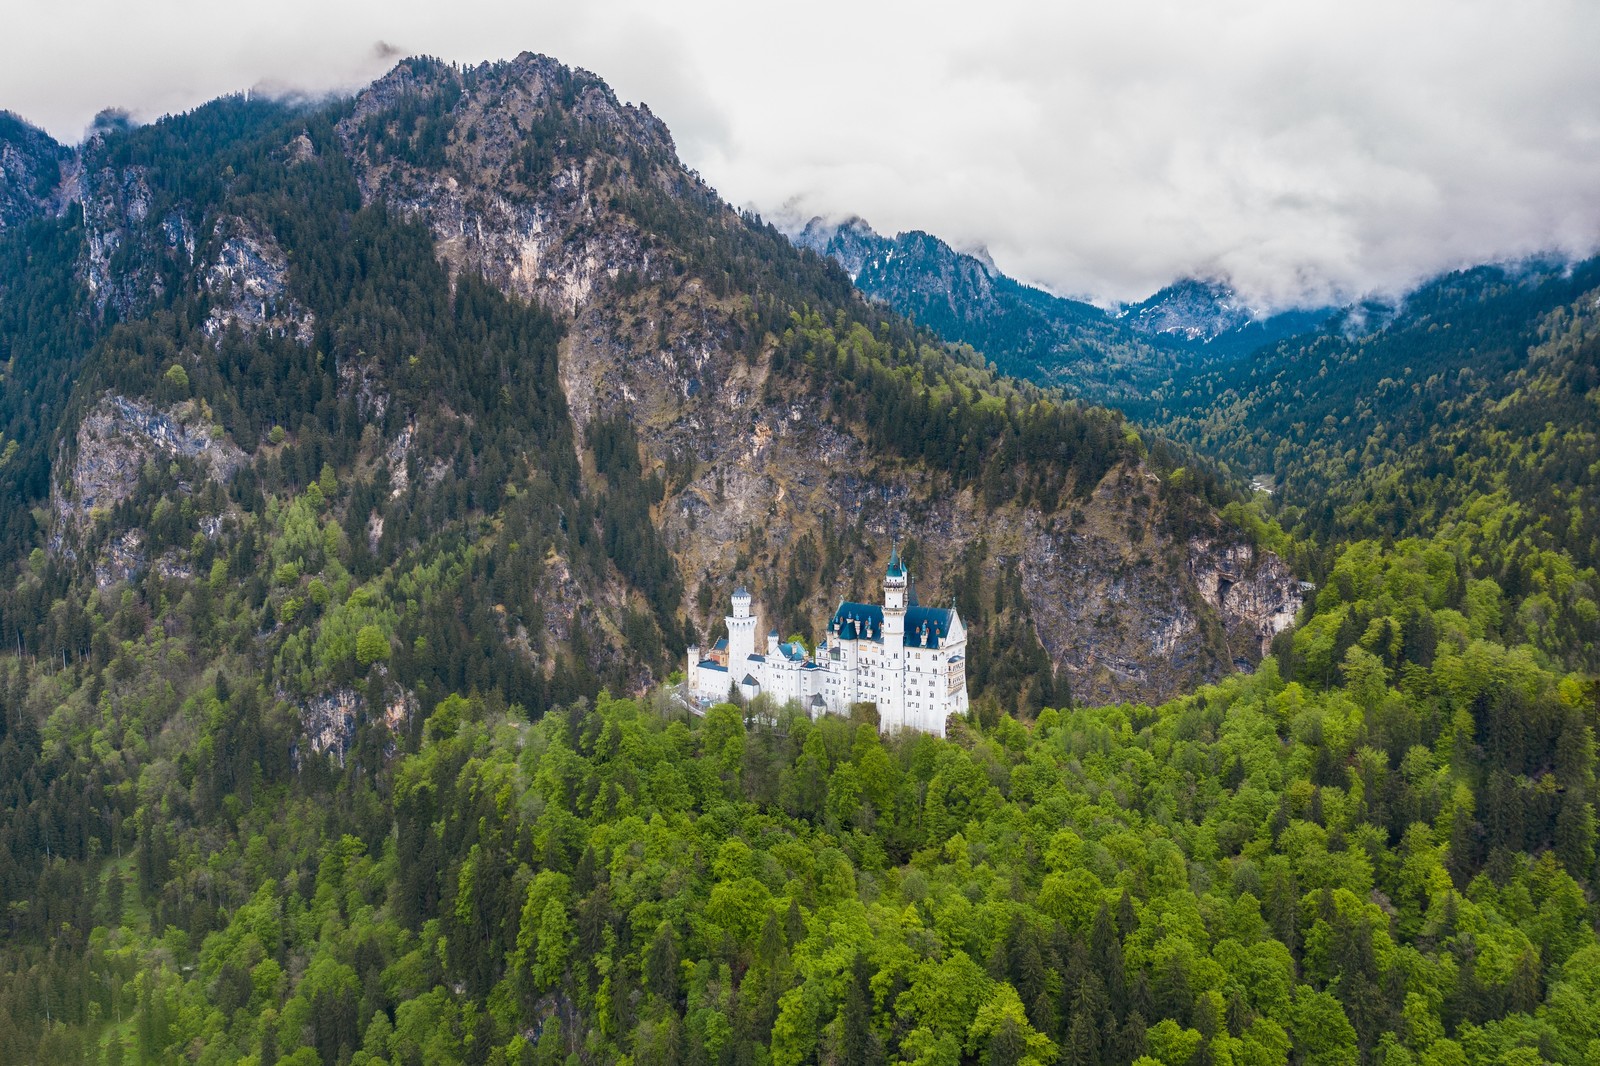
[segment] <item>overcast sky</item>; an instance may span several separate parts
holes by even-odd
[[[75,142],[98,109],[117,105],[149,119],[243,87],[351,88],[383,72],[397,50],[471,62],[537,50],[603,75],[624,99],[645,102],[672,127],[682,156],[731,201],[774,217],[860,214],[882,232],[923,228],[961,247],[986,246],[1003,270],[1063,293],[1108,301],[1138,299],[1179,275],[1225,277],[1261,306],[1395,291],[1444,268],[1552,251],[1581,256],[1600,248],[1600,4],[1590,0],[1107,0],[1079,2],[889,3],[831,0],[784,4],[602,0],[273,1],[231,5],[191,0],[10,0],[0,47],[0,105]]]

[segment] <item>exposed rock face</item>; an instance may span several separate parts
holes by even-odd
[[[82,529],[99,515],[131,495],[145,463],[155,459],[196,458],[203,461],[210,476],[225,482],[246,457],[227,437],[214,435],[212,427],[192,400],[161,411],[145,401],[108,393],[81,421],[74,443],[72,465],[67,481],[54,486],[53,501],[61,532]]]
[[[1219,612],[1229,636],[1231,646],[1255,652],[1251,659],[1266,655],[1275,636],[1292,625],[1305,600],[1299,584],[1282,560],[1269,552],[1259,552],[1250,544],[1221,544],[1207,540],[1190,540],[1190,570],[1202,599]]]
[[[884,254],[892,248],[893,241],[880,235],[864,220],[856,215],[841,222],[832,224],[820,217],[812,218],[792,240],[799,247],[810,249],[819,255],[836,259],[853,281],[857,281],[869,261]]]
[[[234,326],[247,333],[264,332],[292,337],[305,346],[311,343],[314,323],[312,314],[289,295],[287,257],[272,234],[249,220],[230,216],[219,221],[215,230],[216,252],[213,260],[205,270],[201,282],[215,302],[202,329],[214,338]]]
[[[1166,535],[1154,475],[1139,469],[1122,469],[1105,478],[1088,504],[1053,522],[1029,514],[1022,523],[1022,536],[1010,539],[1006,550],[1016,550],[1024,593],[1029,596],[1041,641],[1069,678],[1074,694],[1087,699],[1156,699],[1175,694],[1203,678],[1256,663],[1268,651],[1273,637],[1292,623],[1302,601],[1298,586],[1280,559],[1218,529],[1180,545]]]
[[[121,273],[113,272],[112,259],[130,236],[128,231],[141,225],[148,217],[151,194],[145,179],[144,168],[130,166],[117,170],[108,169],[82,175],[79,180],[85,221],[87,246],[84,278],[98,306],[102,310],[109,304],[124,314],[141,306],[147,298],[160,293],[159,280],[149,282],[154,289],[140,283],[139,272]]]
[[[118,582],[127,580],[145,569],[147,562],[143,531],[138,529],[129,529],[113,537],[93,565],[97,586],[104,589]]]
[[[1051,514],[1012,505],[990,512],[969,490],[951,495],[938,476],[873,454],[857,437],[826,420],[820,398],[786,391],[781,402],[766,400],[768,370],[723,350],[714,331],[699,332],[685,319],[712,320],[703,303],[676,321],[668,349],[636,352],[618,336],[628,334],[609,308],[593,307],[575,320],[563,352],[563,379],[575,417],[582,421],[623,412],[635,419],[652,456],[694,453],[702,465],[698,477],[664,503],[659,520],[690,587],[708,580],[721,594],[742,553],[751,553],[753,566],[781,574],[802,539],[854,528],[881,547],[894,535],[916,537],[922,561],[917,575],[924,603],[949,601],[965,548],[981,538],[989,545],[988,578],[1015,562],[1040,640],[1081,700],[1161,699],[1260,658],[1272,636],[1293,620],[1300,593],[1286,566],[1216,524],[1209,535],[1186,543],[1172,540],[1153,475],[1140,468],[1118,468],[1087,499]],[[875,554],[846,562],[806,604],[816,634],[837,599],[876,595],[882,560]],[[755,592],[771,618],[778,591],[758,581]],[[707,617],[694,620],[704,630],[726,609],[716,598]]]
[[[1147,299],[1126,309],[1123,316],[1132,330],[1138,333],[1154,336],[1170,336],[1187,341],[1207,342],[1223,334],[1247,326],[1256,317],[1231,289],[1220,283],[1186,279],[1160,290]]]
[[[984,539],[988,576],[1015,565],[1041,641],[1082,699],[1160,699],[1258,657],[1271,628],[1293,613],[1294,584],[1277,560],[1260,560],[1213,516],[1194,543],[1173,537],[1152,473],[1120,467],[1097,488],[1049,513],[1013,504],[991,511],[969,491],[953,492],[939,473],[875,453],[794,378],[772,379],[770,347],[754,356],[731,349],[742,298],[718,296],[696,277],[679,278],[618,201],[641,180],[704,204],[709,191],[671,159],[641,168],[627,145],[671,151],[664,132],[649,114],[617,105],[608,90],[526,55],[510,65],[418,79],[405,64],[366,92],[341,128],[366,199],[383,201],[426,223],[439,240],[439,255],[457,269],[478,269],[505,292],[542,301],[569,316],[560,367],[568,408],[581,434],[594,419],[624,414],[634,422],[651,466],[692,455],[694,475],[671,491],[655,515],[692,596],[703,584],[720,594],[741,561],[768,613],[777,605],[777,582],[802,542],[852,545],[803,606],[816,633],[839,597],[874,595],[890,536],[915,537],[922,555],[918,578],[924,603],[949,599],[966,546]],[[379,157],[364,146],[361,132],[383,122],[384,108],[405,95],[453,91],[459,89],[444,167],[421,168]],[[517,159],[551,94],[561,94],[591,118],[584,131],[596,146],[579,162],[553,166],[542,182],[523,183]],[[616,589],[577,589],[557,561],[550,564],[547,630],[565,640],[582,616],[601,625],[620,601]],[[691,607],[691,624],[704,633],[725,610],[719,594],[703,617]],[[621,282],[623,272],[650,285],[643,292]],[[726,224],[739,225],[730,208],[721,207]]]
[[[354,690],[347,687],[305,701],[300,707],[300,720],[307,744],[311,750],[319,754],[331,754],[342,767],[350,744],[354,739],[365,698]],[[386,687],[383,721],[392,736],[404,733],[417,709],[416,697],[390,682]],[[302,758],[298,750],[294,756],[297,767]]]
[[[61,166],[70,156],[70,150],[59,144],[42,131],[28,124],[9,112],[0,112],[0,232],[51,209],[56,191],[62,180]]]
[[[341,400],[354,400],[359,416],[366,422],[381,422],[388,408],[389,394],[383,385],[381,376],[373,365],[371,360],[346,359],[341,361],[337,369]],[[409,430],[404,433],[405,444],[396,443],[402,452],[409,444]],[[391,449],[390,463],[392,475],[395,458]],[[403,465],[403,454],[398,457]]]
[[[84,214],[86,246],[83,276],[99,310],[114,309],[120,317],[133,317],[162,298],[166,287],[157,265],[160,257],[173,256],[186,271],[192,265],[197,245],[193,224],[177,209],[153,217],[154,198],[147,179],[146,167],[130,165],[119,167],[99,166],[98,140],[91,140],[69,169],[62,196],[81,203]],[[123,254],[128,247],[137,248],[141,254]]]
[[[894,307],[910,309],[919,320],[979,323],[996,316],[1020,313],[1015,295],[997,290],[1011,281],[996,270],[990,260],[959,252],[938,238],[921,231],[902,232],[891,239],[877,234],[864,220],[854,217],[835,226],[813,218],[792,242],[838,261],[863,292]],[[946,334],[950,340],[972,342],[954,329]]]
[[[452,110],[454,133],[448,168],[417,166],[373,154],[364,145],[360,133],[385,120],[387,110],[408,97],[431,98],[454,87],[435,78],[419,79],[405,62],[364,92],[339,130],[357,165],[364,199],[380,199],[407,215],[424,219],[438,240],[440,256],[454,269],[474,269],[504,290],[572,314],[597,295],[599,286],[625,270],[648,270],[649,258],[638,230],[595,194],[608,160],[594,156],[583,166],[528,165],[522,149],[537,140],[536,125],[555,97],[569,97],[578,119],[603,135],[616,155],[640,150],[648,156],[673,152],[667,129],[645,109],[622,105],[600,79],[581,71],[571,71],[547,57],[525,53],[508,64],[484,65],[469,73],[474,88]]]

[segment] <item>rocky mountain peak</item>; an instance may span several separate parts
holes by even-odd
[[[669,131],[647,108],[622,103],[601,78],[541,55],[526,52],[511,60],[463,68],[431,59],[407,59],[361,93],[338,128],[367,202],[382,201],[409,217],[425,219],[439,242],[440,255],[454,270],[475,269],[500,288],[570,315],[592,299],[602,282],[626,273],[644,275],[653,269],[651,254],[637,221],[618,205],[645,196],[689,197],[735,220],[732,211],[678,161]]]
[[[181,496],[219,478],[195,442],[236,440],[253,475],[279,479],[325,433],[352,457],[328,484],[380,471],[343,534],[379,566],[481,510],[522,523],[487,547],[522,574],[504,613],[507,655],[557,688],[557,662],[579,661],[630,688],[643,684],[714,623],[723,585],[743,579],[788,626],[815,633],[833,603],[858,593],[870,547],[913,528],[930,594],[968,590],[973,605],[999,602],[983,591],[1004,581],[1011,606],[970,612],[987,648],[1019,643],[1083,698],[1159,697],[1258,656],[1296,604],[1287,573],[1266,554],[1238,554],[1244,540],[1169,472],[1111,412],[1068,405],[1006,378],[859,294],[840,271],[796,252],[777,230],[736,212],[678,160],[665,127],[646,109],[622,103],[600,78],[527,53],[510,61],[462,67],[427,58],[405,60],[353,99],[311,114],[228,101],[160,129],[108,133],[81,153],[85,242],[76,276],[137,335],[143,315],[177,307],[193,319],[190,339],[113,394],[83,395],[65,455],[115,454],[119,462],[52,472],[59,515],[109,513],[77,522],[115,551],[101,567],[112,582],[168,551],[138,493],[148,467]],[[926,232],[883,238],[860,219],[808,226],[809,239],[869,281],[933,277],[921,323],[991,303],[1029,308],[1016,283]],[[277,368],[292,368],[306,384],[267,403],[216,372],[246,359],[269,393]],[[252,197],[191,176],[226,159],[281,195]],[[207,400],[219,421],[186,420],[177,397]],[[295,404],[313,395],[338,417],[313,425]],[[498,348],[460,332],[503,321]],[[293,483],[320,480],[321,463],[305,457]],[[216,139],[212,157],[194,147],[205,130]],[[517,545],[545,544],[525,565]]]
[[[841,221],[830,221],[817,215],[809,220],[801,231],[792,238],[797,247],[809,249],[819,255],[837,261],[854,281],[858,279],[867,261],[885,250],[892,242],[880,235],[860,216],[851,216]]]
[[[424,165],[436,164],[440,148],[453,164],[510,168],[531,148],[576,148],[570,131],[554,129],[560,119],[577,123],[586,135],[582,147],[630,155],[638,153],[676,158],[671,132],[647,107],[621,102],[606,82],[586,69],[568,67],[545,55],[525,51],[513,59],[465,67],[426,57],[405,59],[357,95],[353,110],[341,127],[346,134],[364,128],[373,133],[374,124],[392,138],[421,136]],[[423,128],[422,120],[431,119],[433,125]]]
[[[49,209],[62,178],[62,166],[73,153],[44,132],[9,111],[0,111],[0,232]]]
[[[1185,278],[1163,288],[1147,299],[1124,309],[1121,316],[1135,332],[1149,336],[1165,336],[1192,342],[1208,342],[1225,333],[1242,328],[1256,319],[1256,315],[1231,288],[1218,281]]]

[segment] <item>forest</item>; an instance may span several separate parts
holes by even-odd
[[[1307,568],[1320,573],[1339,544],[1363,537],[1390,543],[1412,536],[1444,536],[1458,543],[1476,578],[1493,581],[1507,600],[1507,623],[1526,641],[1574,668],[1600,670],[1600,579],[1600,500],[1596,496],[1600,458],[1600,320],[1594,299],[1600,265],[1592,260],[1572,268],[1482,268],[1445,277],[1414,293],[1381,329],[1347,323],[1280,343],[1243,362],[1178,378],[1146,410],[1134,411],[1218,462],[1233,479],[1264,478],[1273,491],[1270,512],[1303,545],[1316,545]]]
[[[1581,271],[1531,284],[1460,278],[1383,330],[1319,339],[1337,387],[1369,396],[1345,424],[1287,354],[1229,373],[1282,376],[1273,393],[1230,384],[1237,406],[1161,416],[1170,438],[1018,380],[852,291],[845,274],[720,203],[653,146],[616,146],[587,118],[591,76],[557,75],[514,170],[530,183],[605,152],[606,202],[639,227],[661,274],[618,276],[616,300],[697,280],[734,310],[727,345],[768,369],[766,389],[817,394],[836,426],[986,502],[1069,510],[1116,467],[1139,463],[1157,480],[1176,542],[1217,519],[1291,562],[1313,587],[1304,611],[1258,667],[1161,704],[1082,705],[1057,679],[1026,614],[1016,565],[988,573],[976,543],[947,584],[973,624],[973,711],[944,737],[880,733],[872,706],[818,719],[760,699],[689,714],[669,682],[690,633],[688,591],[653,517],[695,458],[655,464],[628,418],[594,418],[579,435],[560,380],[564,318],[444,263],[426,227],[363,196],[345,148],[430,168],[454,166],[452,117],[488,75],[417,61],[416,76],[466,88],[399,100],[339,133],[352,105],[233,99],[92,141],[86,165],[149,194],[107,261],[114,286],[85,283],[95,205],[0,233],[0,930],[0,1062],[98,1063],[925,1064],[1120,1066],[1595,1066],[1600,1063],[1595,731],[1598,726],[1594,279]],[[59,479],[71,432],[110,394],[142,398],[234,464],[219,478],[204,451],[140,463],[125,497],[76,512]],[[299,316],[311,333],[214,327],[220,298],[194,280],[186,232],[203,260],[242,226],[256,226],[284,251],[286,290],[260,317]],[[866,551],[857,531],[831,529],[804,549],[826,559]],[[792,566],[774,604],[796,618],[814,587]],[[1371,366],[1411,362],[1417,387],[1364,383]],[[1279,494],[1252,500],[1242,480],[1272,468]],[[1443,370],[1475,321],[1474,362]],[[572,602],[571,588],[601,589],[615,608]],[[100,561],[135,550],[143,562],[113,574]]]
[[[295,750],[295,716],[229,657],[180,703],[169,678],[189,672],[184,644],[157,625],[121,644],[97,708],[79,693],[35,727],[32,708],[71,682],[4,668],[5,847],[31,860],[7,867],[8,935],[11,971],[0,1006],[7,1059],[238,1062],[729,1062],[1588,1063],[1599,1049],[1600,944],[1594,935],[1594,681],[1548,667],[1532,647],[1501,642],[1498,598],[1462,572],[1451,545],[1417,540],[1345,547],[1312,616],[1262,669],[1161,706],[1047,708],[1022,722],[985,703],[948,738],[880,735],[870,711],[818,720],[760,702],[689,716],[662,691],[643,699],[579,698],[536,719],[494,694],[443,698],[411,736],[384,720],[378,660],[368,662],[368,715],[342,765]]]

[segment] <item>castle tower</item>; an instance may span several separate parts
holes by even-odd
[[[880,686],[880,721],[903,727],[907,724],[905,716],[905,671],[906,663],[904,645],[908,575],[895,546],[892,550],[885,576],[882,632],[883,658],[883,682]]]
[[[725,618],[728,636],[728,665],[730,674],[735,674],[737,666],[742,665],[749,656],[754,654],[757,620],[750,612],[751,600],[749,591],[740,585],[731,598],[732,613]]]
[[[906,606],[906,594],[908,583],[908,574],[898,554],[897,545],[892,550],[884,581],[885,598],[884,603],[887,622],[887,612],[892,609],[903,613]]]

